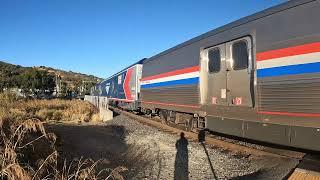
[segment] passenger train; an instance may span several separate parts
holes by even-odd
[[[141,60],[98,84],[92,90],[92,95],[107,96],[110,104],[124,108],[160,116],[163,121],[169,121],[185,126],[191,130],[204,128],[215,132],[266,142],[318,151],[320,150],[320,20],[320,0],[292,0],[241,19],[201,35],[149,58]]]

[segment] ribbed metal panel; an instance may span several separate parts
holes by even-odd
[[[263,78],[258,80],[259,86],[259,106],[261,111],[297,112],[300,113],[320,113],[320,73],[316,74],[307,74],[300,75],[281,77]]]
[[[165,103],[169,103],[185,105],[198,105],[199,103],[199,92],[197,84],[192,86],[179,86],[162,88],[142,89],[141,92],[141,100],[143,101],[156,102]]]

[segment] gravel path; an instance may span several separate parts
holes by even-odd
[[[144,170],[135,175],[134,179],[257,179],[282,179],[297,165],[298,161],[285,159],[266,157],[256,157],[237,154],[205,145],[197,142],[191,142],[176,135],[167,133],[145,125],[121,115],[119,115],[105,125],[113,125],[124,126],[127,134],[124,140],[128,144],[144,148],[144,158],[148,159],[150,163],[140,169]]]

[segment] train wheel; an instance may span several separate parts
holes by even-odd
[[[192,127],[191,129],[192,125],[192,119],[188,119],[190,120],[186,120],[185,124],[186,128],[186,131],[191,131]]]
[[[168,114],[166,110],[160,110],[159,114],[161,121],[163,124],[167,124],[168,116]]]
[[[198,133],[197,132],[199,131],[198,122],[198,118],[194,117],[191,119],[191,127],[190,131]]]
[[[152,111],[149,109],[147,109],[145,114],[147,115],[151,115]]]
[[[192,117],[190,119],[186,120],[185,124],[187,132],[188,131],[197,132],[198,126],[198,122],[196,118]]]

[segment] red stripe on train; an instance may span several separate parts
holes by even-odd
[[[133,100],[131,93],[130,87],[130,83],[129,85],[131,79],[132,73],[132,68],[129,68],[126,73],[126,74],[123,86],[126,99],[130,101],[131,100]]]
[[[141,79],[141,81],[143,81],[155,79],[171,76],[187,73],[199,71],[199,66],[195,66],[193,67],[192,67],[176,70],[160,74],[146,77]]]
[[[315,42],[317,43],[313,43],[296,46],[280,49],[257,53],[256,58],[257,61],[261,61],[266,60],[277,58],[286,57],[290,56],[299,55],[311,53],[320,52],[320,42]]]
[[[308,117],[320,117],[320,114],[314,113],[315,114],[309,113],[297,113],[281,112],[276,112],[262,111],[258,111],[259,114],[263,114],[274,115],[282,115],[293,116]]]
[[[150,101],[140,101],[143,103],[152,104],[165,105],[172,106],[183,107],[196,108],[200,108],[200,106],[192,105],[185,105],[179,104],[165,103]]]

